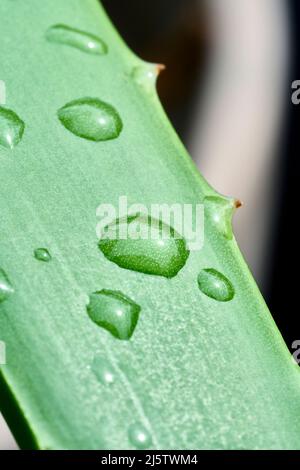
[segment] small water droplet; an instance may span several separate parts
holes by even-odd
[[[179,234],[170,226],[159,220],[139,214],[137,214],[116,220],[104,228],[103,235],[99,242],[99,247],[106,258],[123,268],[147,274],[158,275],[170,278],[174,277],[185,264],[189,254],[184,238]]]
[[[95,375],[98,379],[103,385],[109,385],[113,383],[115,379],[114,375],[114,371],[113,368],[107,360],[107,359],[99,355],[97,355],[94,359],[92,365],[92,369]]]
[[[25,126],[24,122],[21,120],[15,112],[9,109],[0,106],[0,145],[4,146],[5,148],[12,149],[21,141],[24,132]]]
[[[14,291],[14,290],[5,272],[5,271],[0,268],[0,303],[6,300]]]
[[[92,34],[62,24],[58,24],[49,28],[46,33],[46,37],[48,41],[55,43],[71,46],[80,50],[87,53],[97,55],[104,55],[108,53],[108,48],[104,41],[98,37]]]
[[[232,225],[232,218],[233,214],[237,207],[239,207],[238,203],[241,205],[240,201],[232,198],[228,198],[220,196],[209,196],[204,199],[205,209],[205,213],[209,218],[220,233],[226,238],[230,240],[233,238]]]
[[[159,64],[144,63],[144,64],[133,68],[132,73],[133,78],[139,85],[143,87],[148,91],[152,91],[155,87],[158,75],[165,68],[163,65]]]
[[[212,268],[208,268],[200,271],[198,278],[198,285],[200,289],[205,295],[218,301],[224,302],[229,301],[233,299],[235,293],[234,288],[230,281],[223,274],[216,270]]]
[[[123,127],[122,121],[116,109],[109,104],[102,101],[96,98],[87,98],[89,97],[75,100],[68,103],[60,109],[58,111],[58,117],[64,127],[77,136],[96,142],[109,140],[117,138],[121,132]]]
[[[37,260],[41,261],[48,262],[51,260],[51,256],[49,252],[46,248],[38,248],[34,250],[34,256]]]
[[[128,434],[129,439],[133,445],[134,446],[139,449],[146,449],[150,447],[152,443],[152,441],[151,436],[149,432],[142,424],[138,423],[134,423],[129,427]]]
[[[123,340],[128,340],[132,335],[136,326],[139,317],[140,307],[136,303],[119,291],[115,291],[103,289],[103,290],[93,293],[89,297],[89,303],[87,306],[87,311],[91,320],[108,331],[117,338]]]

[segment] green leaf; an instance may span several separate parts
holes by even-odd
[[[6,82],[7,104],[0,108],[1,214],[0,265],[1,269],[0,308],[0,339],[6,343],[7,364],[1,367],[1,409],[22,448],[52,449],[211,448],[300,448],[300,380],[298,367],[294,363],[232,237],[230,221],[236,202],[217,194],[202,178],[167,120],[156,96],[155,85],[157,67],[143,62],[127,49],[96,0],[34,0],[18,1],[2,0],[0,4],[0,47],[1,79]],[[147,252],[148,274],[128,269],[107,258],[98,246],[96,209],[100,204],[109,203],[117,207],[121,195],[127,195],[129,204],[205,204],[205,233],[203,249],[191,251],[173,277],[155,274]],[[87,308],[91,294],[102,291],[118,293],[118,300],[127,299],[127,320],[137,322],[129,340],[116,337],[90,319]],[[52,41],[48,31],[59,24],[59,40]],[[35,254],[41,246],[48,254],[46,262]],[[99,53],[89,53],[87,38],[93,42]],[[141,252],[138,259],[131,258],[130,267],[141,266]],[[91,99],[78,114],[78,100]],[[8,128],[14,145],[5,145]],[[11,128],[6,116],[14,121]]]

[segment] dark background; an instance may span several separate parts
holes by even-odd
[[[278,197],[276,201],[277,207],[274,232],[274,238],[271,243],[272,263],[272,270],[265,294],[267,302],[275,320],[290,350],[293,341],[300,338],[300,313],[296,303],[298,296],[297,291],[300,295],[300,280],[297,268],[299,261],[299,249],[298,245],[299,237],[299,208],[297,190],[299,182],[299,164],[298,164],[300,145],[300,106],[293,105],[290,98],[291,92],[288,88],[286,99],[287,106],[286,113],[286,124],[282,132],[282,144],[280,150],[281,171],[278,186]],[[298,47],[300,38],[300,2],[296,0],[289,0],[290,37],[292,50],[292,60],[289,83],[300,78],[300,52]]]

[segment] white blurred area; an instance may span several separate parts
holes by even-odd
[[[8,428],[3,418],[0,413],[0,451],[3,450],[16,450],[18,449],[17,445]]]
[[[272,221],[275,213],[274,202],[276,203],[276,182],[278,169],[277,154],[281,125],[284,118],[284,99],[289,88],[287,73],[289,65],[289,42],[287,2],[280,0],[207,0],[207,6],[214,22],[212,35],[214,43],[214,48],[202,101],[199,102],[190,137],[190,150],[201,172],[215,189],[224,194],[234,196],[244,202],[244,207],[238,211],[234,220],[235,234],[241,249],[259,285],[263,288],[268,272],[268,240],[272,238]]]
[[[214,53],[206,83],[205,100],[200,101],[190,137],[190,146],[191,152],[201,171],[213,187],[223,194],[235,196],[244,202],[244,208],[240,209],[235,219],[235,232],[242,250],[258,282],[262,285],[265,274],[267,245],[272,225],[271,201],[276,191],[276,149],[277,139],[283,114],[283,92],[288,87],[286,73],[288,69],[289,55],[287,12],[287,3],[281,0],[208,0],[207,4],[212,13],[214,41]],[[17,448],[0,414],[0,450]]]

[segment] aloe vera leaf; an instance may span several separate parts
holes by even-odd
[[[7,108],[16,114],[12,149],[0,145],[1,172],[0,199],[1,222],[0,265],[14,289],[0,305],[0,335],[7,348],[7,364],[1,367],[1,409],[21,447],[44,449],[129,449],[143,446],[138,436],[144,432],[144,445],[153,449],[234,448],[300,448],[300,380],[298,371],[231,235],[230,220],[235,201],[219,196],[201,177],[169,123],[158,100],[148,67],[125,46],[96,0],[29,0],[25,2],[2,0],[0,6],[0,70],[7,89]],[[170,279],[125,269],[107,259],[96,245],[96,209],[100,203],[118,204],[119,195],[127,195],[130,203],[206,203],[205,240],[203,249],[191,252],[182,269]],[[59,121],[57,112],[69,103],[86,97],[101,100],[117,111],[124,125],[119,136],[108,141],[93,141],[81,138]],[[129,341],[122,341],[91,321],[86,310],[90,294],[104,290],[124,293],[129,304],[141,306],[137,324]],[[107,54],[89,54],[85,49],[48,41],[46,31],[59,24],[95,35],[108,46]],[[197,278],[202,269],[216,270],[229,280],[236,294],[227,302],[217,301],[199,290]],[[113,378],[112,383],[104,385],[94,372],[98,358],[105,363]],[[34,258],[34,249],[47,248],[52,259],[45,263]],[[21,137],[21,122],[26,125]]]

